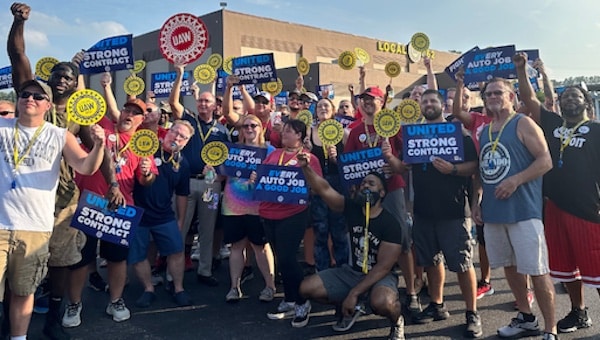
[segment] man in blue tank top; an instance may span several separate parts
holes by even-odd
[[[536,297],[545,322],[544,339],[554,339],[556,332],[554,312],[554,290],[549,276],[548,255],[542,220],[542,176],[552,168],[552,161],[542,131],[529,117],[514,112],[513,105],[515,94],[509,81],[495,77],[484,88],[482,92],[487,111],[493,118],[489,125],[483,129],[480,139],[480,182],[476,183],[472,214],[476,223],[485,223],[485,237],[491,268],[505,267],[505,275],[519,306],[519,312],[509,325],[497,329],[499,337],[516,338],[540,334],[537,318],[533,314],[527,301],[526,274],[531,276]]]

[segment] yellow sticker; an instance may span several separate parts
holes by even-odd
[[[421,116],[421,112],[420,105],[417,101],[410,99],[405,99],[397,106],[396,110],[402,123],[413,123],[417,121]]]
[[[221,67],[223,63],[223,59],[221,55],[217,53],[214,53],[208,58],[207,63],[209,65],[214,69],[216,70],[220,68]]]
[[[320,139],[323,145],[336,145],[342,141],[344,133],[344,129],[341,123],[334,119],[328,119],[321,123],[320,123],[317,131]]]
[[[159,147],[159,140],[155,132],[151,130],[147,129],[142,129],[135,132],[131,138],[130,147],[132,152],[139,157],[147,157],[153,155],[158,151]]]
[[[213,141],[205,144],[201,151],[201,158],[205,164],[215,167],[220,165],[226,161],[228,157],[228,149],[226,144],[222,142],[218,141]]]
[[[73,93],[67,101],[66,110],[69,120],[74,122],[82,126],[89,126],[95,124],[101,120],[105,114],[107,107],[104,97],[99,93],[90,89],[85,89]]]
[[[385,74],[391,78],[397,77],[401,72],[401,67],[399,63],[394,61],[390,61],[392,62],[388,62],[385,66]]]
[[[304,76],[308,74],[310,70],[310,65],[308,61],[305,57],[301,57],[298,61],[296,66],[299,74]]]
[[[364,64],[365,64],[369,63],[370,59],[370,56],[367,51],[361,48],[357,47],[354,50],[355,56],[356,54],[356,58]]]
[[[208,84],[212,82],[216,79],[216,73],[215,69],[211,66],[207,64],[201,64],[197,66],[196,66],[193,72],[194,79],[199,83],[202,84]]]
[[[143,60],[136,60],[134,63],[134,68],[132,69],[132,73],[136,74],[142,71],[146,66],[146,62]]]
[[[223,66],[223,70],[228,74],[231,75],[232,73],[232,60],[235,58],[233,57],[229,57],[225,59],[222,66]]]
[[[356,61],[357,59],[355,54],[351,51],[345,51],[340,54],[340,55],[338,59],[338,65],[344,70],[351,70],[356,65]]]
[[[413,35],[410,42],[414,49],[419,52],[424,52],[428,50],[430,45],[430,41],[427,35],[421,32],[418,32]]]
[[[143,79],[136,76],[131,76],[126,79],[123,86],[124,86],[124,90],[126,94],[134,96],[137,96],[144,92],[145,86]]]
[[[398,113],[390,109],[381,109],[376,115],[375,113],[373,124],[376,132],[379,136],[388,138],[395,136],[399,132],[401,125],[401,121]]]
[[[313,116],[311,112],[311,111],[305,109],[300,111],[297,116],[296,119],[301,121],[305,123],[307,127],[308,127],[312,126],[313,122]]]
[[[51,57],[42,57],[36,64],[35,70],[36,76],[45,81],[48,81],[49,77],[50,77],[52,68],[60,61],[55,58]]]

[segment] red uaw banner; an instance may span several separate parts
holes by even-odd
[[[164,58],[172,63],[183,64],[189,64],[199,59],[206,50],[209,40],[208,35],[208,31],[204,22],[195,15],[187,13],[181,13],[172,16],[164,23],[159,33],[159,42],[160,50]]]

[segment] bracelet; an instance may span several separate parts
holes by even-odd
[[[119,183],[117,181],[113,181],[110,183],[110,187],[113,188],[117,188],[119,187]]]
[[[458,171],[457,168],[456,164],[453,164],[453,169],[452,167],[451,175],[456,176]]]

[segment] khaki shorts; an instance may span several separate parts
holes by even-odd
[[[51,232],[19,231],[0,230],[0,299],[4,297],[5,283],[7,282],[12,293],[18,296],[25,296],[32,295],[41,281],[45,276],[47,272],[47,263],[49,255],[48,246]]]
[[[70,223],[77,207],[77,200],[72,200],[70,204],[55,214],[54,228],[49,243],[50,258],[48,262],[48,266],[53,267],[67,267],[80,262],[82,258],[81,254],[81,250],[85,244],[86,238],[85,234],[79,230],[71,227]]]

